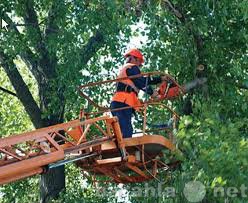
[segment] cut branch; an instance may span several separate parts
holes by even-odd
[[[204,40],[202,35],[194,30],[191,24],[189,23],[186,24],[187,20],[184,14],[177,9],[176,8],[169,0],[164,0],[165,3],[168,10],[174,14],[180,21],[182,23],[186,26],[189,32],[192,36],[194,40],[195,48],[196,46],[197,56],[197,62],[196,73],[198,74],[199,72],[197,68],[199,65],[204,66],[204,68],[205,70],[200,72],[200,77],[203,76],[207,76],[202,73],[205,72],[206,65],[203,65],[205,60],[204,59]],[[196,76],[198,76],[197,74]]]

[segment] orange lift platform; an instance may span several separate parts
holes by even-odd
[[[167,75],[170,83],[163,82],[159,87],[160,99],[156,100],[147,100],[140,105],[141,113],[143,117],[142,126],[142,132],[139,132],[140,136],[123,139],[119,124],[117,117],[113,117],[110,115],[97,116],[110,111],[110,109],[100,106],[84,93],[84,90],[91,87],[124,80],[125,78],[92,83],[79,87],[79,92],[87,101],[100,111],[96,112],[89,112],[81,111],[79,119],[29,132],[0,139],[0,185],[8,183],[35,175],[45,173],[51,169],[74,161],[78,167],[82,168],[83,175],[96,177],[106,177],[106,181],[121,183],[131,183],[142,182],[156,178],[160,170],[166,171],[177,166],[181,162],[170,156],[176,150],[173,132],[179,119],[178,114],[162,102],[170,97],[172,91],[178,95],[183,94],[183,90],[171,76]],[[163,132],[166,136],[158,134],[154,134],[152,130],[147,128],[147,109],[156,105],[163,109],[167,109],[170,115],[171,126],[162,126],[154,131]],[[162,73],[156,72],[138,75],[134,77],[156,75],[161,75]],[[121,110],[116,108],[114,111]],[[173,83],[173,87],[169,86]]]

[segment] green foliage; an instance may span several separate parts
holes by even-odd
[[[77,117],[80,108],[88,105],[77,95],[76,87],[81,84],[112,78],[117,72],[117,67],[123,63],[122,55],[131,36],[139,34],[139,29],[135,30],[129,25],[135,24],[140,20],[145,25],[141,35],[147,37],[147,42],[141,48],[146,58],[146,63],[142,71],[162,71],[171,73],[182,84],[196,77],[196,68],[200,57],[206,65],[206,75],[208,79],[208,95],[207,99],[202,93],[202,89],[196,90],[191,98],[193,105],[193,115],[182,117],[177,136],[178,145],[184,156],[180,170],[173,171],[169,174],[162,174],[160,178],[169,186],[176,188],[177,196],[171,199],[164,197],[157,198],[135,197],[130,197],[131,202],[187,202],[182,193],[185,183],[192,180],[200,180],[207,188],[207,194],[204,201],[209,202],[225,202],[223,197],[216,198],[213,193],[214,187],[238,187],[248,182],[247,172],[248,168],[247,154],[248,142],[248,121],[247,90],[240,89],[238,85],[246,82],[248,78],[247,42],[248,38],[247,30],[248,6],[247,1],[230,0],[216,1],[211,0],[197,1],[176,0],[172,1],[183,15],[186,21],[182,22],[164,7],[163,1],[152,1],[146,6],[142,7],[143,14],[139,19],[136,14],[136,1],[130,1],[131,8],[128,12],[123,1],[86,1],[77,0],[73,1],[57,1],[54,13],[56,26],[54,32],[44,39],[49,54],[57,57],[56,71],[57,77],[49,82],[53,90],[47,96],[52,99],[47,115],[56,110],[59,101],[56,92],[61,89],[65,98],[65,120],[70,120]],[[98,197],[98,188],[93,187],[92,180],[83,179],[78,168],[68,164],[66,168],[67,178],[67,188],[55,202],[115,202],[115,197],[110,188],[107,197]],[[0,136],[23,132],[31,129],[32,125],[21,104],[17,99],[0,92]],[[4,30],[0,31],[2,50],[12,56],[16,56],[28,46],[32,50],[36,49],[38,36],[36,30],[19,27],[22,37]],[[1,187],[1,191],[4,195],[0,202],[38,202],[38,178],[36,177]],[[34,4],[38,17],[40,28],[43,34],[47,21],[47,15],[53,1],[48,0],[44,1],[36,0]],[[90,97],[103,104],[110,100],[114,87],[109,85],[87,90]],[[25,11],[22,2],[6,1],[0,5],[3,12],[12,12],[17,23],[23,23],[22,15]],[[82,57],[82,49],[97,31],[103,32],[104,44],[95,54],[89,52]],[[37,102],[39,102],[37,84],[21,61],[17,60],[23,77],[28,85]],[[203,49],[199,54],[192,33],[200,34],[203,39]],[[10,90],[14,91],[1,68],[0,77],[0,85]],[[167,112],[156,117],[151,115],[150,121],[156,123],[161,120],[168,120]],[[183,98],[171,103],[178,111],[182,111]],[[226,197],[229,201],[236,202],[247,201],[239,197],[234,198]],[[33,51],[37,60],[40,56],[38,52]],[[131,191],[136,185],[131,185],[126,188]],[[156,185],[156,181],[152,181],[149,186]],[[136,184],[143,189],[145,184]],[[86,58],[91,58],[85,65]],[[155,112],[162,109],[154,109]]]
[[[24,203],[33,202],[38,202],[39,200],[39,187],[36,186],[39,185],[39,179],[36,175],[36,177],[31,177],[31,178],[15,182],[16,183],[11,183],[5,186],[0,187],[0,193],[2,197],[0,198],[0,202],[3,203],[16,202],[26,202]]]
[[[0,101],[1,99],[0,108],[0,137],[10,136],[13,134],[23,133],[28,131],[33,130],[33,126],[27,114],[20,101],[15,97],[4,92],[0,91]],[[0,187],[0,203],[19,202],[38,202],[39,196],[38,177],[33,177],[28,179],[20,181],[3,186]],[[20,60],[16,61],[17,66],[23,77],[29,87],[35,98],[37,98],[37,88],[32,76]],[[0,70],[0,86],[13,92],[15,92],[5,73],[1,68]]]
[[[247,130],[247,115],[240,120],[240,119],[236,117],[224,121],[219,113],[221,111],[214,105],[203,103],[205,104],[196,107],[197,110],[200,106],[201,111],[200,115],[192,117],[183,117],[180,123],[179,131],[178,135],[179,145],[182,151],[187,158],[187,161],[183,162],[182,166],[184,175],[187,175],[188,180],[198,180],[205,184],[208,189],[208,193],[207,200],[217,201],[219,199],[213,198],[213,189],[220,186],[227,187],[233,187],[240,188],[241,185],[247,182],[247,177],[246,173],[248,165],[247,163],[246,152],[248,145],[247,134],[243,133]],[[243,200],[241,196],[239,200]]]
[[[15,133],[15,134],[27,131],[33,129],[33,126],[21,103],[18,99],[18,98],[3,92],[4,91],[0,91],[0,101],[1,99],[0,107],[1,111],[0,112],[0,136],[8,136]],[[16,61],[20,71],[24,78],[27,82],[27,84],[34,96],[35,97],[37,98],[37,90],[35,82],[32,77],[30,73],[26,68],[20,61]],[[0,86],[13,92],[14,92],[14,90],[4,71],[0,68]]]

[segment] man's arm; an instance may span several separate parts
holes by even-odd
[[[161,83],[161,77],[152,77],[154,78],[149,77],[145,77],[141,76],[141,77],[131,79],[135,85],[136,87],[150,95],[154,94],[153,93],[153,89],[148,85],[151,85]],[[141,72],[138,66],[134,66],[131,68],[127,69],[127,71],[126,72],[128,76],[138,75],[142,73]]]

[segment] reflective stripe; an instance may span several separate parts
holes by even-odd
[[[134,106],[138,106],[142,104],[141,103],[138,98],[135,92],[125,92],[119,91],[121,92],[116,92],[113,97],[112,100],[113,101],[121,102],[133,107],[136,109],[138,109],[138,108]],[[127,63],[121,69],[117,78],[123,78],[128,77],[127,73],[126,72],[127,69],[132,67],[136,65],[135,64]],[[123,79],[125,80],[121,80],[120,82],[130,86],[138,93],[139,93],[139,90],[135,85],[131,79]]]
[[[113,97],[112,100],[112,101],[116,101],[119,102],[124,103],[135,108],[135,109],[139,108],[137,106],[141,105],[141,103],[138,98],[134,92],[129,93],[127,92],[116,92]]]

